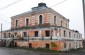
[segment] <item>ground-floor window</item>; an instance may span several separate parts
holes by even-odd
[[[71,43],[69,43],[69,47],[71,50]]]
[[[78,42],[76,42],[76,47],[78,47]]]
[[[66,48],[66,41],[64,44],[64,48]]]

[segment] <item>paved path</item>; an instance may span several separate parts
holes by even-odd
[[[0,55],[85,55],[85,50],[80,50],[79,52],[67,53],[43,53],[37,52],[26,50],[18,49],[6,48],[0,48]]]

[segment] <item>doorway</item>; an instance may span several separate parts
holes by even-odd
[[[49,44],[48,44],[46,44],[46,48],[48,48],[49,50],[50,46]]]
[[[29,48],[32,48],[32,44],[30,42],[29,44]]]

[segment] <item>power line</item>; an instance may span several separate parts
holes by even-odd
[[[54,7],[68,0],[64,0],[52,6],[49,6],[51,7],[49,8]],[[21,0],[15,2],[11,4],[10,4],[3,8],[4,9],[18,2],[23,1]],[[12,23],[8,21],[6,21],[8,20],[2,19],[8,23]],[[41,9],[40,8],[38,12],[35,13],[37,13],[41,11],[43,10]],[[48,9],[46,8],[47,9],[42,9],[44,10]],[[5,15],[4,17],[6,17]],[[13,23],[13,25],[14,25],[14,24]]]
[[[66,1],[68,0],[64,0],[52,6],[49,7],[52,7],[56,6]]]
[[[50,8],[54,7],[68,0],[64,0],[54,5],[49,7]],[[42,12],[40,11],[48,9],[49,8],[41,8],[43,9],[38,9],[40,10],[34,13]]]
[[[0,13],[1,17],[1,18],[0,19],[8,23],[12,23],[8,21],[6,19],[2,18],[3,17],[7,18],[7,17],[1,14]]]
[[[0,10],[2,10],[9,7],[10,6],[15,4],[23,0],[19,0],[19,1],[14,2],[4,7],[0,8]]]
[[[10,7],[10,6],[22,1],[23,0],[19,0],[17,1],[12,3],[4,7],[0,8],[0,10],[2,10],[6,8]],[[3,20],[9,23],[12,23],[4,19]],[[6,17],[5,15],[4,17]]]

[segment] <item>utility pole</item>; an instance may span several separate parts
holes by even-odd
[[[85,49],[85,0],[82,0],[83,8],[83,14],[84,26],[84,35],[83,46]]]
[[[2,39],[2,22],[1,24],[1,41]]]
[[[85,39],[85,0],[82,0],[83,6],[83,17],[84,19],[83,18],[84,22],[84,41]]]
[[[3,46],[2,37],[2,22],[1,25],[1,46]]]

